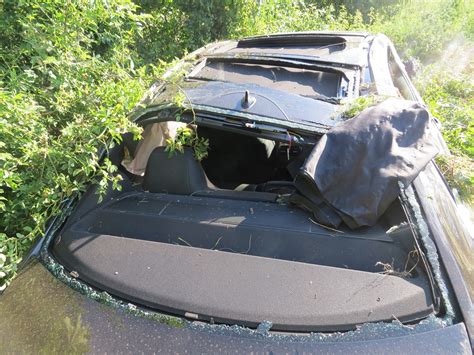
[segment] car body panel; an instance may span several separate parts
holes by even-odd
[[[209,106],[237,111],[241,111],[241,102],[244,96],[245,90],[249,90],[250,94],[256,98],[256,102],[247,112],[251,114],[263,116],[268,116],[268,113],[271,109],[272,117],[282,120],[288,120],[305,123],[311,123],[311,117],[313,112],[318,112],[318,124],[330,127],[341,121],[334,118],[337,107],[338,106],[295,95],[290,95],[277,91],[248,84],[244,85],[240,84],[233,84],[218,82],[206,83],[198,88],[192,88],[187,92],[192,102],[200,105]],[[214,95],[209,95],[211,91]]]
[[[466,331],[462,323],[425,332],[416,333],[408,327],[399,335],[387,326],[387,334],[367,332],[365,339],[351,341],[352,337],[338,341],[324,340],[325,337],[311,337],[311,335],[292,335],[272,334],[264,330],[253,331],[243,328],[201,324],[194,324],[190,322],[171,324],[137,316],[95,301],[73,290],[50,274],[37,260],[32,260],[28,266],[20,273],[15,281],[0,298],[0,341],[3,350],[11,352],[79,353],[90,352],[143,352],[150,353],[154,352],[177,353],[191,351],[196,353],[265,352],[277,353],[298,352],[313,353],[317,352],[334,353],[362,352],[367,353],[470,353],[470,346]]]
[[[474,291],[474,277],[473,260],[474,240],[468,228],[471,222],[462,220],[457,211],[458,207],[438,169],[435,164],[431,162],[413,183],[417,193],[432,235],[437,247],[442,262],[454,291],[458,305],[468,329],[471,343],[474,343],[474,307],[473,303]]]

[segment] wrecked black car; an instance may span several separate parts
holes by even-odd
[[[93,184],[83,196],[66,202],[63,214],[53,220],[45,236],[33,249],[18,277],[0,298],[0,341],[5,349],[28,351],[102,351],[289,352],[409,352],[471,352],[474,331],[473,304],[472,239],[457,212],[456,202],[432,159],[447,150],[435,121],[426,110],[391,42],[383,34],[310,32],[271,35],[213,43],[187,56],[156,83],[129,117],[144,129],[140,141],[125,133],[122,142],[103,154],[116,166],[121,179],[121,190],[109,188],[103,197]],[[346,112],[361,97],[374,102],[350,117]]]

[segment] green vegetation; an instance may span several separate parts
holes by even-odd
[[[171,156],[179,152],[184,154],[184,147],[188,146],[193,148],[195,158],[200,161],[205,158],[208,154],[209,141],[205,138],[199,137],[194,129],[187,127],[179,128],[178,127],[176,137],[173,139],[170,138],[166,140],[167,145],[165,149],[169,154]]]
[[[253,0],[135,0],[88,1],[84,0],[5,0],[0,3],[0,276],[0,287],[15,274],[18,263],[36,238],[42,237],[48,219],[60,212],[61,201],[84,190],[86,183],[92,179],[104,190],[111,182],[116,187],[119,181],[109,173],[116,169],[109,161],[99,165],[97,152],[119,142],[121,132],[131,131],[138,135],[141,131],[127,120],[127,115],[150,85],[173,60],[213,40],[274,32],[310,30],[364,30],[384,33],[393,39],[402,57],[418,59],[423,68],[416,82],[428,105],[444,125],[443,134],[457,159],[444,159],[443,172],[466,199],[472,200],[473,175],[473,103],[472,60],[474,33],[473,3],[460,0],[423,1],[367,0],[361,9],[357,0],[265,0],[261,2]],[[187,144],[198,137],[184,135],[178,143]]]
[[[436,162],[450,185],[457,190],[461,198],[472,206],[474,201],[474,87],[472,67],[456,73],[450,73],[446,70],[440,71],[436,68],[436,72],[422,83],[421,75],[418,85],[424,99],[430,110],[443,123],[443,136],[454,156],[438,156]],[[433,69],[428,68],[424,71]]]
[[[366,96],[361,96],[357,98],[352,100],[348,100],[345,104],[343,103],[341,110],[341,116],[345,119],[349,119],[354,117],[367,108],[375,105],[384,101],[387,97],[376,95],[371,94]]]

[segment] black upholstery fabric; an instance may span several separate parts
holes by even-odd
[[[201,165],[195,158],[191,149],[186,147],[183,153],[179,153],[171,155],[165,151],[165,147],[157,147],[150,155],[145,172],[143,185],[144,189],[150,192],[164,192],[172,194],[177,194],[188,195],[196,192],[214,188],[207,178]]]
[[[147,307],[182,316],[193,312],[199,320],[255,327],[265,319],[273,323],[272,329],[286,331],[339,331],[356,329],[357,325],[368,322],[391,321],[396,313],[397,320],[408,322],[433,314],[433,308],[428,286],[423,279],[409,279],[347,269],[308,264],[228,252],[106,235],[94,235],[83,233],[63,237],[55,249],[55,254],[68,270],[75,270],[83,280],[99,289],[121,298]]]
[[[408,186],[418,174],[437,153],[437,149],[430,139],[430,116],[426,109],[418,103],[399,99],[390,99],[363,111],[358,116],[335,127],[322,137],[307,159],[294,182],[299,192],[318,206],[314,210],[316,220],[321,210],[334,210],[350,228],[374,225],[390,204],[396,199],[399,192],[399,183]],[[327,220],[318,220],[322,223],[327,223]]]
[[[392,321],[394,314],[400,321],[412,321],[433,313],[431,291],[421,262],[410,279],[380,274],[382,267],[377,265],[378,261],[391,263],[394,270],[404,270],[409,249],[413,247],[410,228],[400,228],[396,234],[387,234],[388,225],[384,215],[379,225],[360,231],[336,233],[311,222],[303,211],[267,201],[253,201],[232,199],[243,194],[268,195],[254,192],[218,191],[226,194],[221,197],[213,192],[206,195],[192,196],[139,192],[129,192],[100,205],[78,218],[63,229],[53,248],[54,255],[68,271],[76,271],[82,280],[100,289],[130,302],[183,316],[188,312],[199,314],[198,320],[221,322],[255,327],[264,320],[273,322],[273,330],[302,331],[335,331],[351,329],[364,322]]]

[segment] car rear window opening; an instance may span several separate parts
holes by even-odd
[[[69,271],[76,271],[84,282],[110,294],[141,306],[182,317],[192,314],[200,321],[256,327],[265,320],[273,323],[272,330],[298,332],[354,330],[358,325],[368,322],[392,321],[394,317],[402,322],[415,322],[436,312],[428,276],[414,246],[414,238],[399,200],[395,200],[374,226],[352,230],[342,225],[337,229],[328,228],[316,222],[305,210],[288,203],[284,198],[294,190],[293,177],[310,152],[311,146],[290,150],[286,143],[221,129],[202,126],[197,128],[198,135],[209,140],[209,155],[200,162],[196,160],[190,147],[185,147],[183,152],[170,156],[162,145],[151,150],[143,177],[125,174],[121,192],[110,189],[101,204],[96,204],[97,195],[92,190],[87,193],[60,233],[53,247],[53,255]],[[144,136],[149,137],[150,127],[146,127]],[[141,150],[126,146],[129,152]],[[141,146],[149,146],[144,137]]]

